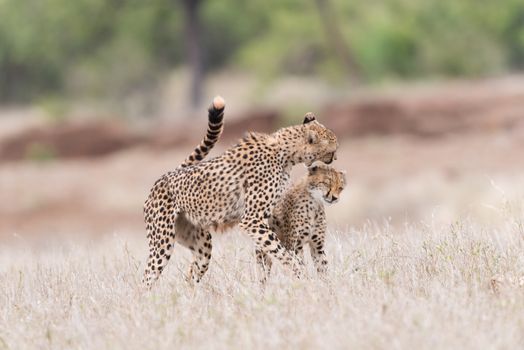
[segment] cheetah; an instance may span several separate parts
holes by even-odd
[[[222,118],[214,118],[223,113],[225,105],[223,100],[215,98],[209,112],[208,142],[203,141],[180,167],[161,176],[154,184],[144,205],[144,215],[149,245],[149,255],[142,283],[149,289],[158,278],[172,255],[175,242],[189,249],[194,256],[186,278],[192,283],[198,283],[209,268],[212,249],[212,231],[237,225],[253,239],[256,248],[282,264],[299,276],[302,270],[294,258],[282,245],[273,231],[269,228],[268,221],[277,200],[287,185],[292,167],[303,162],[307,167],[317,160],[329,165],[336,157],[338,142],[335,133],[319,123],[311,112],[306,114],[302,124],[282,128],[271,134],[249,132],[236,144],[214,159],[202,159],[218,138],[222,129]]]
[[[273,214],[269,221],[270,229],[276,232],[278,238],[286,249],[294,253],[302,262],[304,245],[309,243],[312,259],[320,276],[324,276],[328,265],[324,250],[326,227],[326,219],[324,203],[332,204],[337,202],[346,184],[346,176],[344,171],[339,171],[330,166],[323,164],[316,164],[308,168],[308,173],[285,192],[274,208]],[[256,250],[256,258],[261,274],[261,281],[265,283],[271,268],[271,261],[263,250]]]

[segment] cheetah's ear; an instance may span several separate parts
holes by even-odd
[[[309,144],[313,144],[317,142],[318,138],[318,137],[317,133],[313,130],[308,130],[307,133],[307,141]]]
[[[303,124],[307,124],[311,122],[316,120],[316,119],[315,115],[311,112],[309,112],[305,115],[304,119]]]

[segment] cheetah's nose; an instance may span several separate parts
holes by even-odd
[[[336,202],[338,199],[338,197],[334,196],[332,196],[332,202]]]

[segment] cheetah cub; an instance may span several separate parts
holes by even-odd
[[[303,261],[303,249],[305,244],[309,244],[311,256],[319,274],[324,275],[327,269],[327,259],[324,251],[325,235],[327,226],[324,203],[332,204],[338,201],[340,194],[346,185],[346,175],[344,171],[339,171],[330,166],[323,164],[309,166],[307,174],[284,193],[274,210],[270,223],[271,228],[276,232],[278,237],[286,249],[294,252],[299,259]],[[257,249],[256,254],[258,264],[261,269],[263,283],[269,274],[271,267],[271,260],[261,251]]]

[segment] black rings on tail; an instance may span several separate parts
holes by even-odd
[[[198,163],[206,157],[218,140],[223,130],[223,120],[224,116],[225,102],[223,98],[219,96],[216,96],[208,110],[208,126],[206,136],[201,142],[179,167],[186,167]]]

